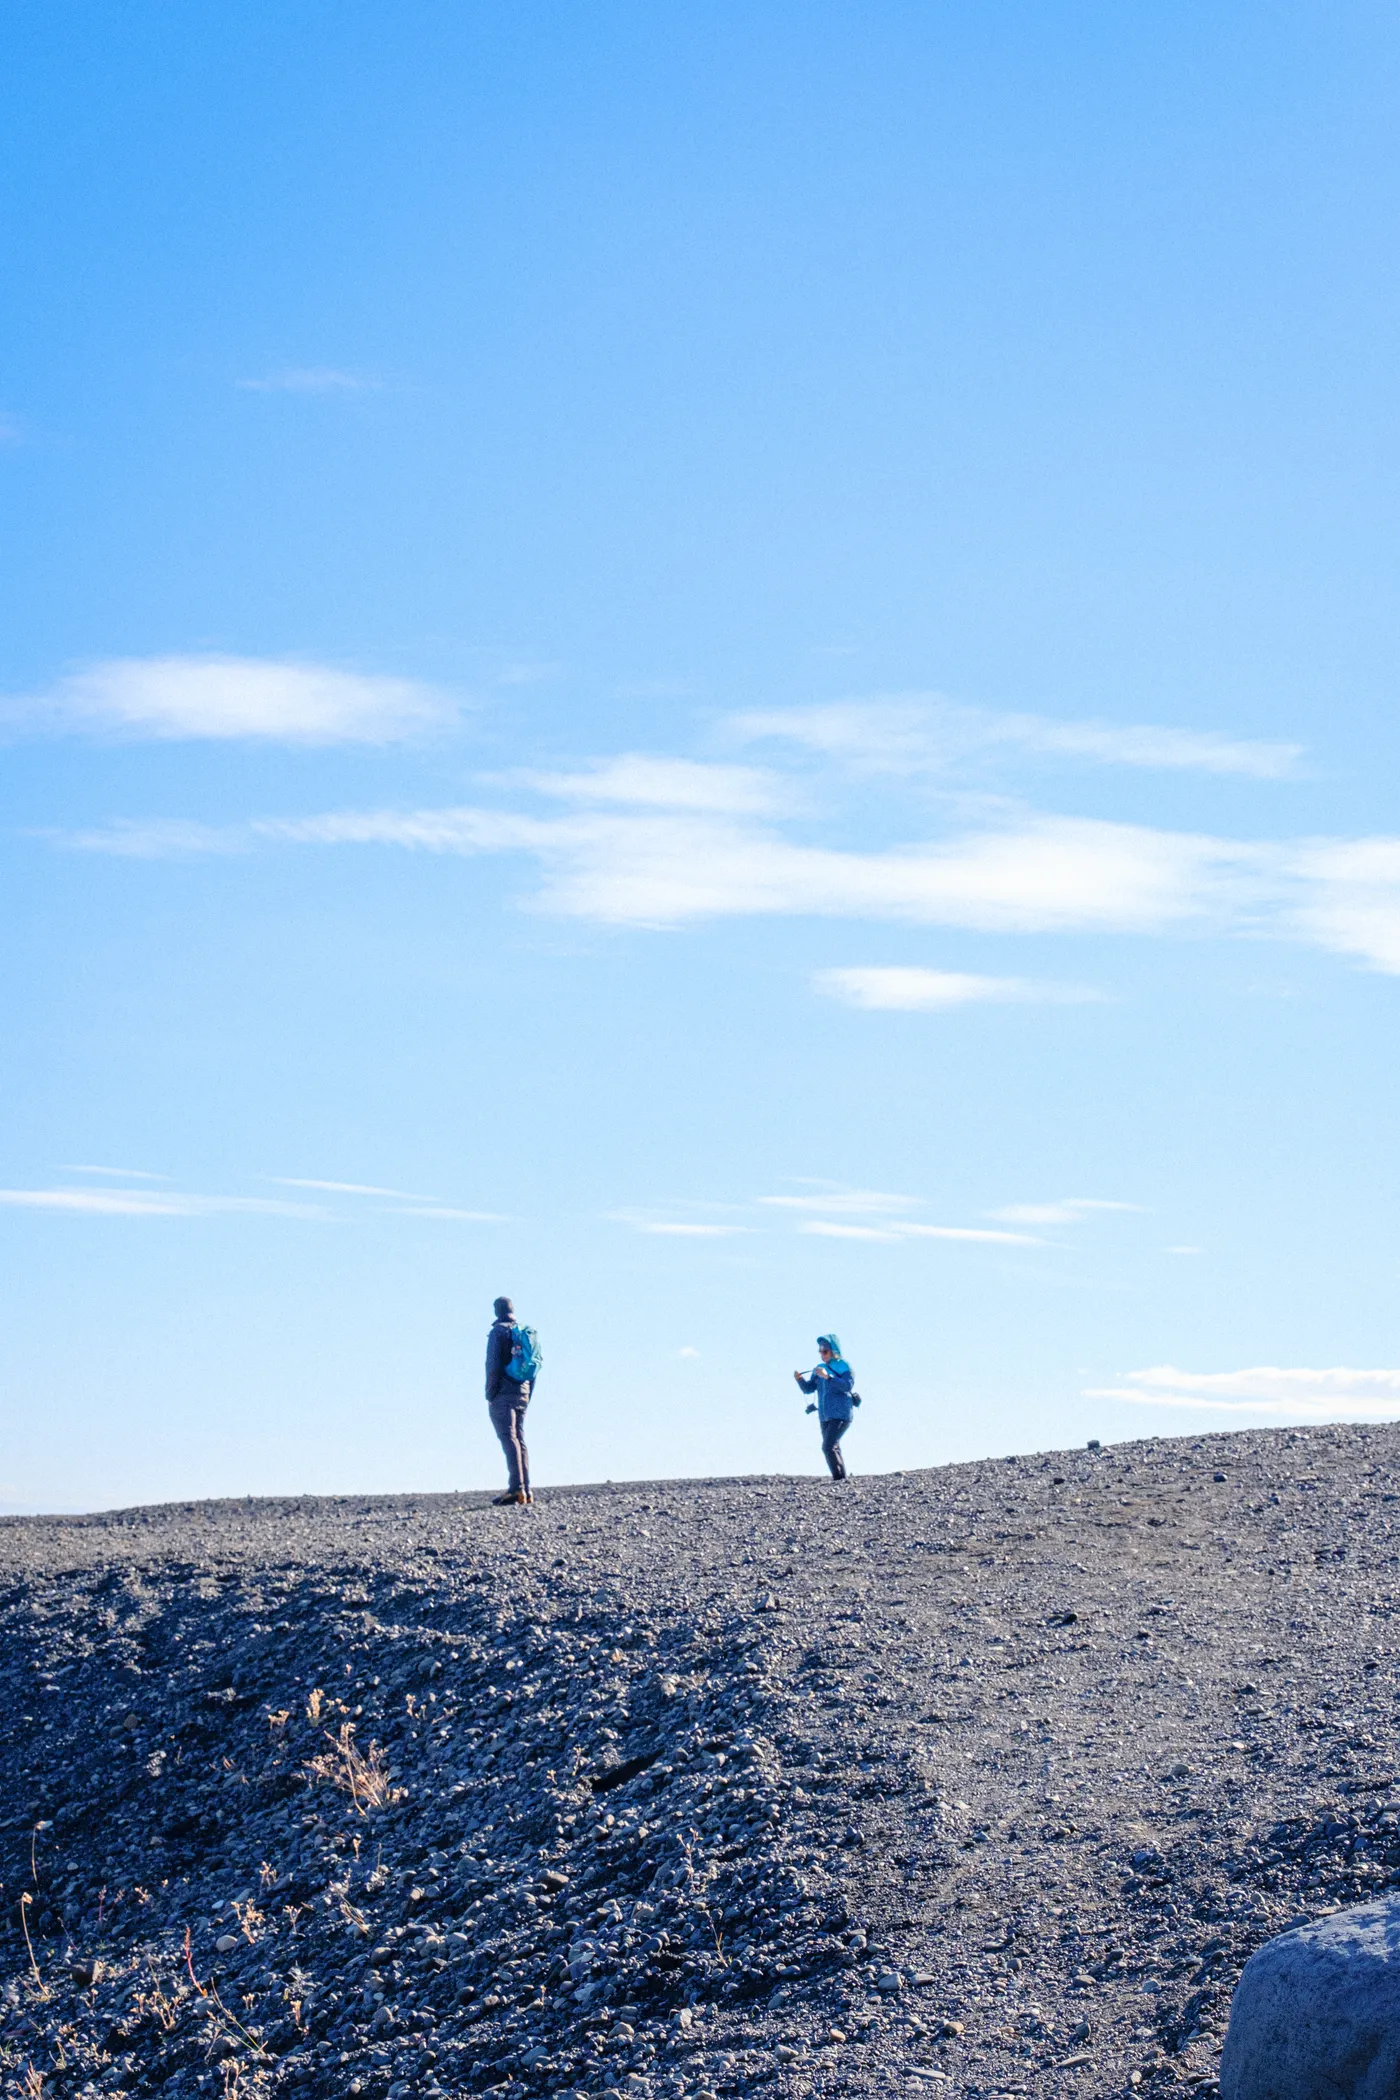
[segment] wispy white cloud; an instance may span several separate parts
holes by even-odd
[[[727,726],[738,742],[783,742],[869,770],[942,772],[965,760],[999,755],[1068,759],[1151,770],[1181,770],[1282,780],[1296,775],[1302,751],[1298,745],[1235,738],[1216,732],[1088,720],[1070,720],[961,705],[937,695],[917,695],[737,714]]]
[[[330,844],[373,843],[464,854],[522,851],[537,856],[544,874],[538,907],[602,923],[664,927],[713,917],[828,916],[934,924],[988,931],[1158,931],[1242,910],[1262,888],[1259,849],[1227,841],[1098,821],[1054,818],[892,850],[863,853],[794,842],[755,822],[681,811],[643,815],[608,812],[546,819],[518,812],[461,807],[409,812],[346,812],[306,819],[260,821],[257,834],[290,842]]]
[[[243,1214],[319,1220],[327,1215],[323,1208],[268,1199],[200,1195],[148,1188],[106,1186],[90,1188],[0,1189],[0,1207],[109,1216],[160,1218],[193,1218],[227,1214]]]
[[[1400,1415],[1400,1369],[1311,1369],[1265,1366],[1224,1373],[1190,1373],[1166,1365],[1124,1374],[1126,1383],[1118,1387],[1088,1390],[1087,1396],[1155,1406],[1233,1413],[1267,1413],[1326,1420],[1339,1414]]]
[[[930,1012],[983,1003],[1039,1003],[1078,1004],[1098,1001],[1102,995],[1087,988],[910,966],[870,966],[822,969],[813,974],[813,986],[821,994],[866,1011]]]
[[[390,1214],[396,1216],[408,1216],[450,1221],[481,1223],[501,1223],[508,1222],[506,1214],[473,1210],[441,1204],[423,1202],[396,1206]]]
[[[1206,841],[1105,824],[1051,819],[1010,832],[974,834],[939,843],[864,853],[794,842],[753,825],[673,817],[666,821],[613,819],[582,826],[544,842],[546,876],[542,904],[572,915],[617,923],[668,925],[721,916],[796,915],[882,919],[995,931],[1161,928],[1199,914],[1228,875],[1222,861],[1240,862]]]
[[[87,1163],[61,1163],[57,1171],[64,1173],[106,1177],[126,1182],[168,1182],[171,1176],[151,1171],[112,1167]]]
[[[47,693],[15,699],[0,707],[0,718],[13,726],[104,732],[164,740],[257,739],[311,745],[390,742],[440,726],[453,714],[444,696],[416,681],[358,673],[316,664],[226,655],[172,655],[104,660],[69,674]],[[171,850],[184,850],[176,839]]]
[[[1041,1245],[1038,1239],[1022,1233],[967,1226],[953,1226],[923,1222],[908,1215],[927,1207],[924,1199],[899,1193],[814,1187],[801,1193],[759,1197],[760,1206],[801,1213],[796,1229],[805,1235],[863,1241],[892,1242],[915,1239],[958,1241],[996,1245]]]
[[[187,1219],[231,1215],[258,1216],[323,1221],[346,1217],[325,1205],[276,1199],[188,1193],[162,1187],[101,1185],[89,1187],[76,1186],[36,1189],[0,1189],[0,1207],[95,1216]],[[502,1214],[455,1207],[425,1199],[399,1198],[398,1192],[326,1182],[285,1180],[278,1185],[343,1196],[394,1198],[392,1207],[372,1212],[373,1216],[412,1217],[476,1223],[504,1223]]]
[[[1400,975],[1400,838],[1251,841],[1092,819],[1028,816],[867,851],[787,834],[769,812],[783,799],[781,784],[760,770],[631,756],[577,771],[515,776],[516,805],[345,810],[220,827],[167,819],[117,823],[56,838],[73,849],[129,856],[238,852],[260,845],[375,846],[462,856],[521,854],[540,870],[530,907],[598,924],[666,929],[715,919],[800,916],[953,928],[983,933],[1265,936],[1328,949],[1382,972]],[[168,659],[163,666],[118,666],[108,721],[143,719],[153,734],[278,735],[289,741],[389,737],[432,717],[436,697],[404,682],[229,660]],[[899,965],[822,971],[815,982],[822,994],[872,1009],[930,1011],[983,1001],[1077,1001],[1097,997],[1087,987]],[[188,692],[180,682],[190,666],[198,676]],[[160,672],[150,693],[140,680]]]
[[[384,383],[378,378],[331,367],[291,367],[264,376],[241,378],[234,383],[241,389],[253,392],[331,395],[349,395],[381,390]]]
[[[578,820],[540,818],[518,812],[458,806],[407,811],[338,811],[302,818],[254,820],[249,828],[254,837],[282,843],[332,846],[349,845],[384,845],[412,850],[468,856],[519,851],[544,853],[552,839],[575,828]]]
[[[642,1235],[694,1239],[719,1239],[744,1234],[753,1228],[733,1217],[706,1217],[663,1215],[651,1210],[628,1208],[606,1213],[610,1222],[621,1224]],[[696,1204],[678,1204],[673,1208],[684,1211],[734,1211],[739,1207],[700,1203]]]
[[[547,796],[577,803],[743,815],[765,815],[792,803],[792,787],[758,768],[627,754],[572,772],[527,772],[519,776],[521,784]]]
[[[66,832],[47,829],[36,834],[69,851],[98,854],[118,858],[152,860],[178,858],[190,855],[242,854],[251,850],[257,838],[252,826],[212,826],[186,819],[118,820],[102,827]]]
[[[799,1192],[759,1196],[750,1208],[735,1205],[701,1204],[689,1206],[692,1210],[729,1213],[722,1217],[682,1216],[639,1210],[609,1212],[610,1218],[642,1234],[700,1240],[728,1238],[761,1230],[765,1221],[776,1223],[775,1212],[796,1232],[813,1237],[894,1244],[922,1239],[1004,1246],[1040,1246],[1043,1241],[1025,1233],[983,1227],[928,1223],[910,1214],[928,1208],[923,1198],[897,1193],[813,1184],[805,1184]]]
[[[914,1239],[928,1239],[1008,1246],[1038,1246],[1044,1243],[1031,1235],[981,1228],[941,1226],[905,1220],[892,1221],[882,1226],[869,1226],[823,1219],[809,1219],[799,1222],[798,1231],[809,1235],[834,1238],[891,1242]]]
[[[801,1211],[819,1210],[828,1215],[847,1213],[860,1216],[904,1213],[921,1207],[923,1199],[903,1194],[825,1186],[813,1184],[800,1193],[761,1196],[757,1200],[760,1205],[772,1208]]]
[[[434,1199],[422,1197],[412,1193],[390,1188],[331,1180],[278,1176],[267,1177],[279,1186],[298,1188],[327,1193],[378,1198],[392,1198],[415,1203],[431,1203]]]
[[[988,1214],[1008,1223],[1044,1225],[1077,1223],[1097,1213],[1141,1212],[1142,1206],[1132,1203],[1105,1199],[1065,1198],[1053,1202],[1016,1204],[997,1208]]]
[[[676,810],[663,814],[598,813],[560,817],[460,806],[410,811],[342,811],[304,818],[255,820],[242,831],[158,822],[69,834],[58,842],[80,850],[135,854],[230,851],[256,841],[325,846],[376,845],[466,856],[522,852],[538,859],[544,876],[535,907],[604,924],[667,927],[715,917],[822,916],[924,923],[998,932],[1158,931],[1195,922],[1221,923],[1230,908],[1241,911],[1265,892],[1261,849],[1232,842],[1086,820],[1040,819],[1013,830],[966,834],[947,841],[867,854],[796,844],[753,822]]]
[[[303,1189],[335,1196],[366,1199],[377,1204],[386,1201],[392,1204],[391,1215],[482,1223],[504,1223],[504,1214],[469,1209],[447,1204],[436,1198],[387,1187],[316,1178],[276,1176],[267,1178],[279,1186]]]
[[[1318,945],[1357,958],[1381,973],[1400,974],[1400,838],[1377,837],[1357,840],[1314,840],[1294,849],[1289,859],[1298,891],[1291,916],[1298,932]]]

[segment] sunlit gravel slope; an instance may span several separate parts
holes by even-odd
[[[460,1496],[222,1503],[0,1524],[0,2072],[6,2093],[250,2095],[623,2094],[1107,2094],[1211,2089],[1232,1980],[1259,1941],[1291,1920],[1400,1882],[1400,1768],[1393,1655],[1400,1429],[1252,1433],[1055,1454],[844,1483],[777,1479],[560,1490],[519,1511]]]

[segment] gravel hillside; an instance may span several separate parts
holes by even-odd
[[[1209,2093],[1232,1982],[1252,1949],[1286,1923],[1400,1882],[1400,1757],[1391,1633],[1400,1510],[1400,1429],[1383,1426],[1159,1441],[849,1481],[766,1479],[555,1491],[526,1511],[434,1496],[192,1505],[0,1524],[0,2075],[6,2094],[431,2095],[800,2095]]]

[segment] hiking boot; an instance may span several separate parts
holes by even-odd
[[[522,1506],[528,1503],[529,1498],[524,1491],[509,1491],[504,1494],[494,1498],[494,1506],[511,1506],[518,1505]]]

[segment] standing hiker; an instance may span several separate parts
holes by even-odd
[[[805,1412],[818,1412],[824,1454],[833,1479],[840,1480],[848,1476],[839,1446],[842,1438],[850,1426],[854,1407],[860,1405],[860,1396],[853,1391],[853,1372],[841,1354],[839,1339],[834,1333],[817,1337],[820,1361],[807,1377],[797,1370],[793,1374],[801,1392],[818,1396]]]
[[[494,1499],[498,1506],[530,1504],[533,1500],[529,1483],[529,1459],[523,1433],[525,1413],[533,1391],[542,1358],[534,1328],[516,1325],[512,1301],[506,1296],[494,1300],[494,1320],[488,1336],[485,1371],[485,1392],[492,1425],[506,1455],[509,1485],[506,1493]]]

